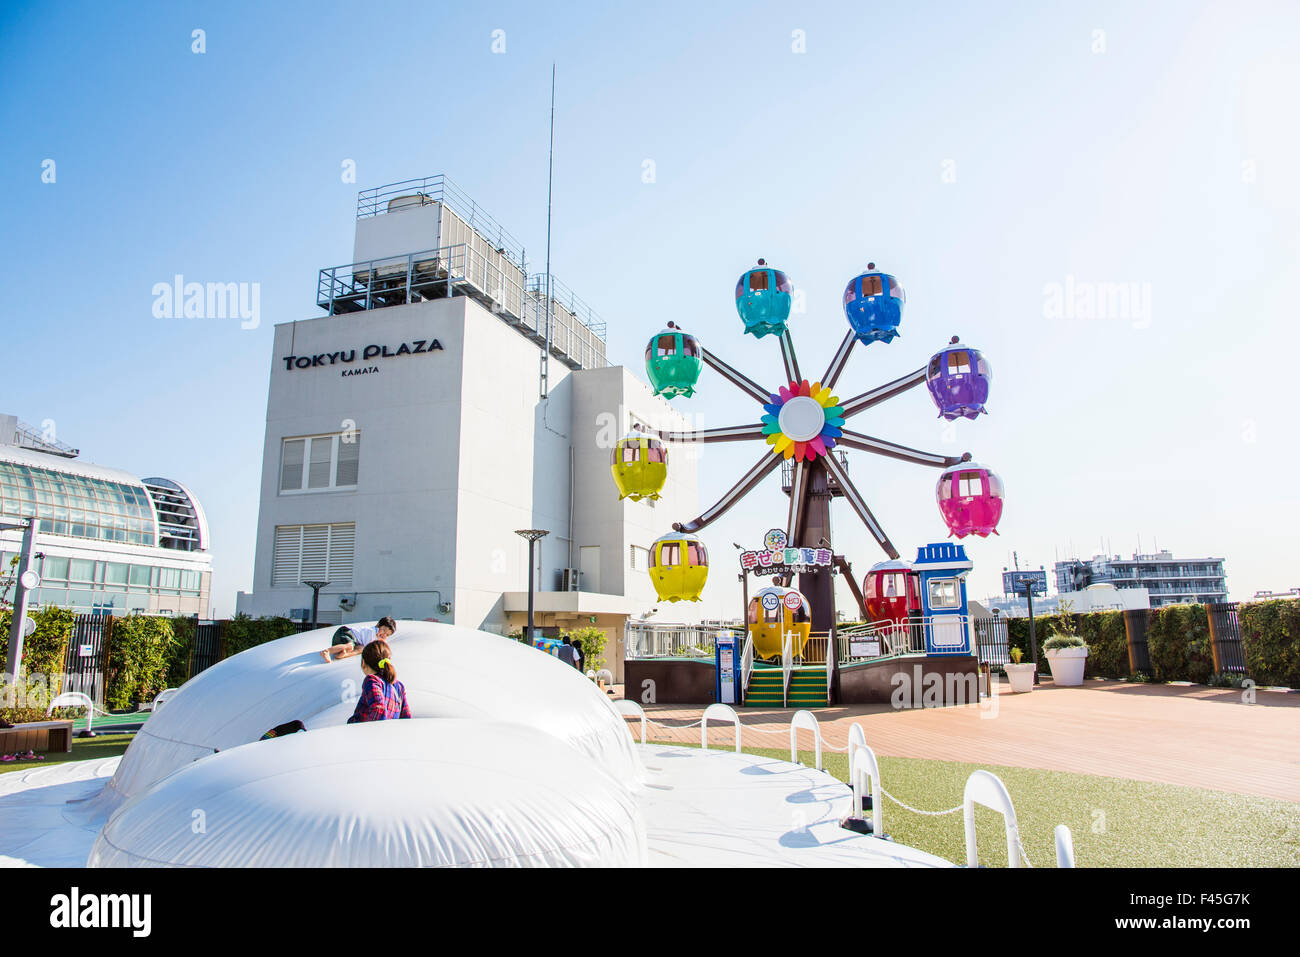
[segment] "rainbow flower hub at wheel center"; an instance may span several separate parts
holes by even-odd
[[[772,401],[764,405],[763,432],[774,453],[801,461],[812,461],[819,455],[825,455],[841,435],[844,423],[843,410],[829,388],[823,388],[820,382],[811,384],[804,380],[781,388],[779,393],[771,396]]]

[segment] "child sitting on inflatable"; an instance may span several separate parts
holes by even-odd
[[[357,723],[382,720],[411,718],[404,687],[396,678],[396,672],[390,659],[391,650],[385,640],[378,638],[364,645],[361,651],[362,669],[366,676],[363,683],[361,696],[352,715],[346,723]]]
[[[329,648],[321,652],[322,658],[327,662],[353,656],[360,653],[365,646],[377,639],[386,639],[395,633],[396,625],[393,617],[385,616],[379,619],[374,629],[364,626],[341,626],[334,634],[334,644]]]

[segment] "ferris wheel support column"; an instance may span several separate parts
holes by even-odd
[[[790,494],[790,500],[787,524],[787,541],[790,546],[796,547],[802,544],[803,528],[805,521],[805,492],[807,488],[810,469],[806,461],[796,461],[794,465]]]
[[[824,464],[827,457],[820,457],[810,463],[805,463],[805,479],[799,505],[801,514],[798,546],[832,549],[831,509],[832,495],[827,469]],[[812,631],[830,633],[834,620],[834,581],[831,569],[827,567],[799,574],[799,589],[808,599],[812,608]]]

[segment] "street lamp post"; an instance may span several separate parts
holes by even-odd
[[[1032,579],[1024,578],[1025,591],[1028,605],[1029,631],[1032,659],[1036,666],[1038,662],[1038,657],[1032,599],[1033,583]],[[1038,684],[1038,672],[1035,666],[1034,677],[1034,684]]]
[[[528,600],[527,609],[527,641],[531,646],[534,641],[534,569],[535,565],[534,556],[535,546],[537,541],[549,534],[549,530],[533,529],[516,530],[515,533],[528,541],[529,547]]]
[[[742,585],[742,606],[741,627],[742,634],[747,634],[748,602],[748,572],[742,567],[741,571],[738,577]],[[740,544],[733,542],[733,546],[739,551],[743,553],[744,549]]]
[[[327,581],[312,580],[310,581],[303,581],[302,584],[312,589],[313,593],[311,612],[311,619],[313,627],[318,626],[318,603],[319,593],[322,588],[327,586],[331,582]]]
[[[23,522],[0,522],[0,530],[24,530],[15,584],[15,590],[4,676],[5,681],[16,685],[21,667],[24,631],[31,591],[39,583],[39,579],[31,568],[37,519],[33,518]]]

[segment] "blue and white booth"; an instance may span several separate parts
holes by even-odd
[[[919,578],[920,596],[925,625],[926,652],[930,655],[971,655],[972,649],[967,597],[966,578],[973,566],[961,544],[945,542],[920,546],[913,567]]]

